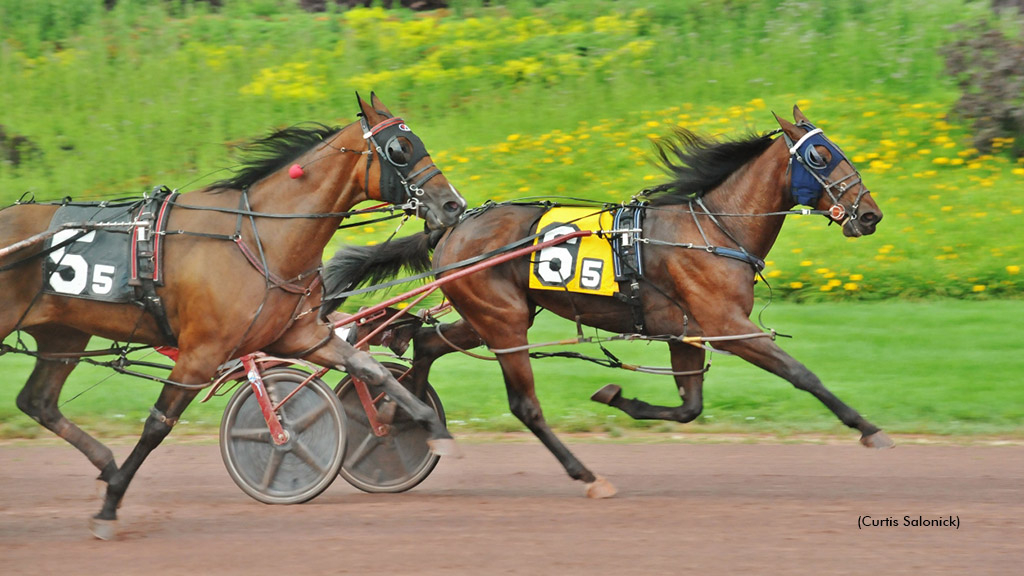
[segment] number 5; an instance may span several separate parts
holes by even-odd
[[[58,267],[67,266],[72,272],[71,278],[65,280],[60,270],[56,270],[50,275],[49,282],[54,291],[59,293],[79,295],[86,289],[88,278],[88,264],[82,256],[74,254],[67,254],[63,246],[50,253],[49,257]],[[57,245],[72,239],[83,230],[69,229],[60,231],[53,236],[52,244]],[[92,242],[95,236],[95,231],[91,231],[74,241],[77,242]]]

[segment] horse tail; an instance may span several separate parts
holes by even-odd
[[[339,295],[365,284],[377,284],[397,276],[404,269],[414,274],[431,270],[431,253],[445,230],[437,231],[420,233],[392,240],[380,245],[364,246],[347,246],[338,251],[324,266],[322,274],[324,287],[324,295],[320,310],[321,318],[325,317],[343,303],[347,297]]]

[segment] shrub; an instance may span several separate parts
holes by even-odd
[[[947,72],[954,77],[961,94],[953,109],[954,113],[971,122],[974,133],[974,145],[979,151],[988,152],[1006,148],[1016,157],[1024,156],[1024,18],[1020,18],[1021,33],[1014,39],[987,21],[980,21],[972,25],[957,24],[951,28],[961,37],[942,49]]]

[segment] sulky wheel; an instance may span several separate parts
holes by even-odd
[[[396,410],[385,434],[381,436],[376,435],[371,427],[355,386],[347,375],[335,388],[345,412],[348,424],[346,457],[340,471],[342,477],[358,489],[373,493],[394,493],[409,490],[424,480],[435,467],[440,457],[432,453],[427,446],[429,433],[400,408]],[[436,411],[441,421],[445,421],[444,411],[439,398],[433,388],[427,384],[423,400]],[[387,414],[391,402],[382,393],[380,386],[368,385],[370,396],[375,399],[377,408]],[[390,362],[382,362],[395,378],[403,382],[402,376],[408,372],[408,367]]]
[[[220,431],[220,449],[229,475],[244,492],[256,500],[269,504],[294,504],[308,501],[323,492],[336,478],[344,457],[346,428],[345,416],[331,388],[320,379],[313,379],[277,410],[288,439],[283,445],[275,445],[251,386],[245,381],[227,404]],[[262,377],[270,399],[276,404],[293,392],[309,377],[309,373],[290,367],[275,367],[263,371]]]

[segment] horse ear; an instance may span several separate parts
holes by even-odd
[[[809,123],[809,121],[797,105],[794,105],[793,111],[794,119],[798,124],[802,122]]]
[[[360,108],[362,116],[366,119],[367,125],[368,127],[372,127],[380,122],[382,118],[377,112],[372,105],[363,100],[357,91],[356,95],[358,104]]]
[[[798,133],[799,129],[792,123],[773,112],[775,118],[784,132],[793,140],[798,140],[800,136]]]
[[[375,110],[380,113],[389,117],[395,117],[386,106],[382,102],[377,95],[373,92],[371,92],[371,103]]]

